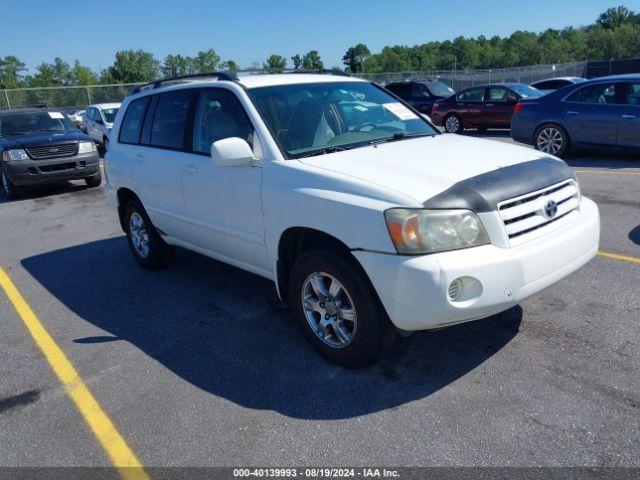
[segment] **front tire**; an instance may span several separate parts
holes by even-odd
[[[0,169],[0,186],[5,196],[10,200],[16,199],[19,195],[19,190],[9,179],[5,174],[4,170]]]
[[[156,270],[164,268],[171,264],[173,260],[175,252],[175,248],[167,244],[161,237],[151,222],[146,212],[139,201],[133,200],[127,204],[125,211],[125,221],[128,243],[134,257],[139,264],[144,268],[151,270]]]
[[[539,127],[534,136],[534,147],[538,150],[548,154],[560,157],[566,156],[569,150],[570,144],[569,136],[561,126],[554,124],[545,124]]]
[[[100,172],[92,176],[88,177],[87,176],[84,180],[88,188],[95,188],[101,185],[102,180],[102,176]]]
[[[457,114],[452,114],[447,116],[444,123],[446,133],[453,133],[458,134],[463,132],[464,128],[462,120]]]
[[[317,351],[329,361],[347,368],[362,368],[375,362],[392,346],[397,334],[375,292],[363,274],[346,255],[340,255],[333,251],[315,248],[299,257],[292,269],[289,288],[289,301],[306,338]]]

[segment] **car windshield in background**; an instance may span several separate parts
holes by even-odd
[[[119,109],[117,108],[108,108],[106,109],[102,109],[103,117],[104,115],[105,122],[109,123],[113,123],[115,119],[117,113]]]
[[[431,93],[438,96],[448,97],[454,94],[456,92],[452,88],[441,82],[435,81],[437,82],[427,82],[426,85]]]
[[[60,133],[77,129],[63,112],[49,111],[40,111],[38,112],[24,112],[4,115],[0,116],[0,136],[4,137],[9,136],[42,132],[49,132]]]
[[[417,114],[380,89],[369,83],[351,82],[304,84],[257,88],[249,91],[249,95],[287,158],[297,158],[359,147],[378,142],[401,140],[408,137],[432,135],[438,134],[433,127]]]
[[[524,98],[537,98],[543,96],[545,93],[533,87],[526,85],[511,85],[510,88]]]

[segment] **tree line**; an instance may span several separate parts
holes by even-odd
[[[451,40],[430,42],[414,46],[398,45],[385,47],[378,53],[372,54],[367,46],[361,43],[348,48],[342,59],[344,67],[335,67],[351,73],[369,73],[450,69],[488,69],[568,62],[589,59],[631,58],[640,56],[640,15],[620,5],[603,12],[592,25],[581,27],[568,27],[560,30],[548,29],[543,32],[516,31],[508,37],[487,37],[466,38],[461,36]],[[116,53],[113,64],[101,71],[95,71],[76,60],[71,64],[57,57],[52,63],[42,63],[35,68],[35,73],[29,75],[26,64],[13,55],[0,57],[0,89],[31,87],[41,87],[143,82],[168,77],[220,70],[237,71],[241,69],[234,60],[222,60],[215,50],[209,49],[193,56],[167,55],[161,63],[152,53],[142,50],[124,50]],[[247,68],[277,72],[286,69],[324,70],[325,66],[318,51],[312,50],[302,55],[297,54],[289,58],[273,53],[263,63],[255,62]]]

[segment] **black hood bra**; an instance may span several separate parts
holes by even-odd
[[[498,203],[557,184],[563,181],[576,178],[573,171],[564,161],[560,161],[550,158],[543,158],[504,167],[463,180],[441,193],[424,202],[425,209],[465,209],[480,213],[496,211]]]

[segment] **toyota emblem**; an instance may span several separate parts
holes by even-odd
[[[549,201],[548,201],[544,208],[545,215],[549,218],[552,218],[556,216],[558,209],[558,207],[555,201],[551,200]]]

